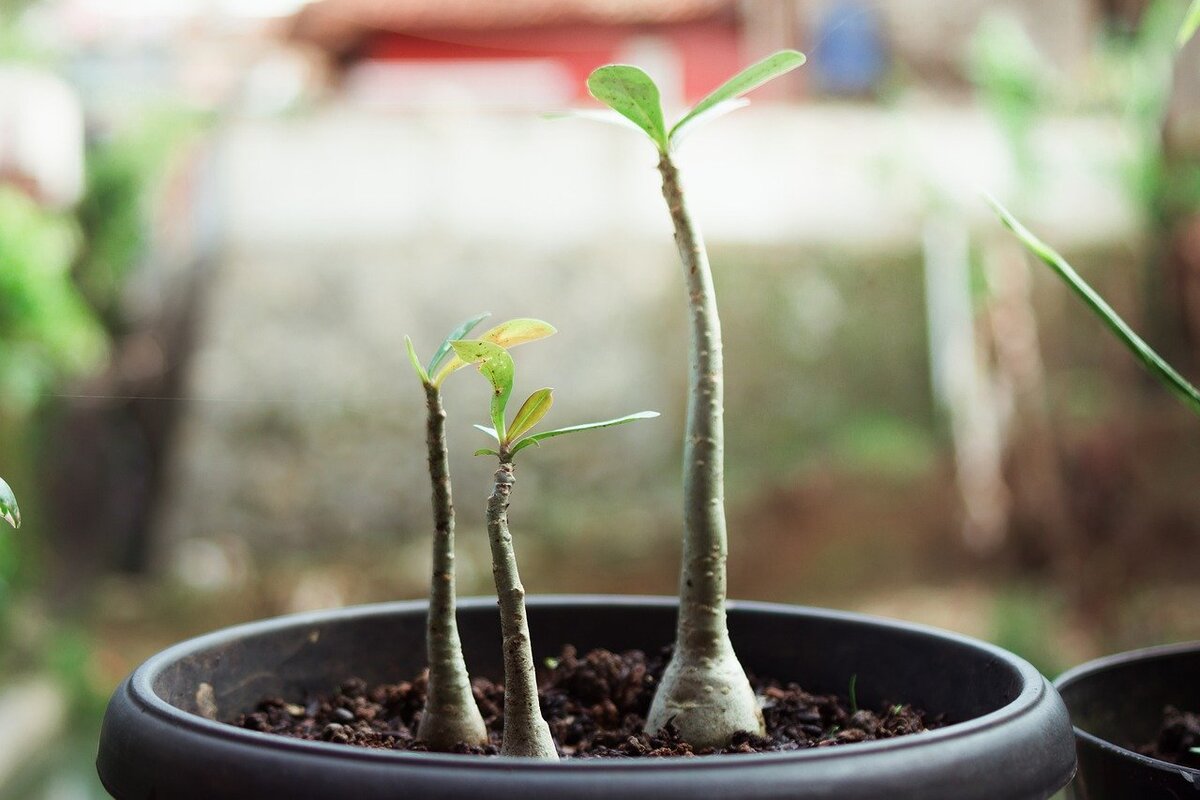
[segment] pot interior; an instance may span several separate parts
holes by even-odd
[[[1066,677],[1058,688],[1076,727],[1099,738],[1127,749],[1133,749],[1155,738],[1161,725],[1163,708],[1168,705],[1191,711],[1200,710],[1200,645],[1185,649],[1167,649],[1141,655],[1120,656],[1102,660],[1078,673]]]
[[[855,616],[760,604],[730,604],[729,619],[734,646],[747,670],[760,676],[799,684],[811,692],[847,695],[850,678],[855,674],[857,700],[864,708],[907,702],[952,722],[962,722],[1002,708],[1016,698],[1021,688],[1021,673],[994,650],[963,638],[927,629]],[[371,683],[412,679],[425,665],[423,604],[406,603],[372,606],[284,618],[231,629],[177,646],[157,657],[151,680],[155,694],[172,705],[191,713],[214,712],[225,721],[250,710],[267,694],[298,701],[316,692],[326,692],[352,676]],[[571,643],[581,653],[593,648],[659,650],[673,640],[675,603],[664,600],[534,598],[528,608],[535,655],[539,663]],[[471,674],[501,678],[499,616],[493,600],[462,600],[457,618]]]

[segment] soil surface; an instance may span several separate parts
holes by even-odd
[[[1191,748],[1200,748],[1200,714],[1181,711],[1171,706],[1164,708],[1162,724],[1156,740],[1137,748],[1137,753],[1195,769],[1200,769],[1200,755],[1191,752]]]
[[[649,657],[637,650],[619,654],[594,649],[581,658],[568,646],[559,659],[549,660],[540,681],[540,702],[563,757],[651,757],[707,755],[715,750],[694,751],[669,728],[649,736],[641,728],[669,652]],[[346,680],[333,694],[302,698],[265,697],[253,713],[242,715],[231,723],[242,728],[301,738],[373,748],[420,751],[427,749],[413,738],[425,700],[425,675],[406,682],[369,686],[359,679]],[[751,679],[763,701],[767,736],[740,735],[721,753],[755,753],[831,746],[914,734],[947,724],[903,703],[886,704],[877,711],[853,708],[846,697],[811,694],[792,684]],[[481,678],[473,682],[474,693],[490,733],[491,745],[482,748],[462,745],[455,752],[498,755],[502,732],[503,686]]]

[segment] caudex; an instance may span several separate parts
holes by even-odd
[[[679,611],[673,653],[649,711],[645,727],[651,734],[672,725],[682,739],[697,749],[724,746],[739,732],[764,733],[761,708],[729,638],[725,609],[727,543],[723,480],[723,368],[721,331],[711,271],[704,243],[688,209],[678,170],[672,156],[684,134],[700,123],[747,104],[742,95],[804,64],[805,55],[786,49],[759,61],[722,84],[683,115],[670,129],[666,127],[658,88],[644,71],[629,65],[608,65],[595,70],[586,82],[592,95],[649,137],[657,151],[663,196],[675,231],[689,307],[689,388],[683,454],[684,487],[683,538]],[[506,323],[476,339],[463,338],[481,321],[478,317],[463,324],[444,341],[427,368],[422,366],[409,342],[409,355],[425,388],[429,412],[428,435],[436,528],[429,622],[430,691],[425,715],[458,720],[461,741],[479,741],[474,708],[454,621],[453,580],[453,521],[440,390],[443,379],[466,363],[475,364],[491,385],[490,427],[477,426],[494,438],[497,446],[476,452],[499,460],[487,509],[487,521],[503,634],[505,693],[503,754],[552,760],[558,755],[539,709],[524,598],[508,523],[508,508],[515,480],[514,459],[518,453],[551,437],[658,416],[651,412],[537,433],[531,431],[553,404],[551,389],[535,390],[508,424],[505,411],[512,391],[514,366],[508,347],[553,333],[551,326],[528,319]],[[423,720],[417,735],[436,747],[454,746],[449,739],[433,742],[434,723]]]

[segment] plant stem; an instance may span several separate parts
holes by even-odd
[[[426,383],[428,464],[432,487],[432,501],[435,525],[427,633],[428,688],[425,709],[417,730],[417,738],[434,750],[448,751],[460,743],[483,745],[488,741],[487,731],[473,695],[457,628],[455,608],[454,519],[445,428],[446,416],[439,387]]]
[[[499,466],[494,475],[494,487],[487,506],[487,520],[495,585],[500,609],[505,679],[504,730],[501,755],[557,761],[558,756],[549,728],[540,712],[534,663],[524,601],[525,592],[519,576],[507,515],[514,477],[511,455],[502,448]]]
[[[646,730],[652,733],[672,723],[684,740],[696,748],[725,746],[738,730],[761,734],[765,731],[761,709],[729,639],[725,610],[727,542],[723,490],[723,374],[721,333],[710,267],[704,245],[687,209],[677,169],[665,152],[658,163],[663,182],[663,195],[669,209],[684,270],[690,312],[689,395],[683,459],[684,477],[684,528],[679,610],[674,652],[648,714]]]

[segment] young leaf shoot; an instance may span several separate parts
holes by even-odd
[[[727,541],[723,487],[723,373],[721,332],[710,267],[704,244],[688,210],[679,175],[670,153],[685,131],[731,107],[749,91],[804,64],[804,54],[785,49],[739,72],[695,105],[664,136],[658,90],[648,75],[633,66],[613,65],[598,68],[588,79],[589,90],[596,99],[633,121],[647,134],[658,150],[663,195],[669,211],[684,272],[690,314],[689,395],[684,447],[684,537],[680,584],[680,602],[674,651],[651,706],[645,728],[652,734],[671,724],[692,747],[722,747],[740,730],[761,735],[765,728],[758,702],[730,642],[725,612]]]
[[[524,600],[525,591],[520,579],[508,518],[508,510],[515,477],[513,460],[516,452],[541,440],[571,432],[595,429],[657,416],[656,412],[643,412],[604,422],[590,423],[534,434],[530,432],[546,416],[553,403],[552,389],[538,389],[527,398],[510,423],[506,425],[506,406],[513,389],[514,369],[512,358],[503,348],[482,340],[463,340],[451,343],[455,353],[465,363],[474,363],[490,383],[492,394],[490,410],[493,427],[474,426],[497,441],[497,449],[482,449],[475,454],[495,455],[499,461],[487,507],[487,521],[496,591],[500,607],[505,685],[502,755],[557,761],[557,751],[548,726],[539,708],[534,662]]]
[[[1063,257],[1024,226],[997,200],[989,196],[989,201],[1004,225],[1012,231],[1028,251],[1053,270],[1153,375],[1161,381],[1195,412],[1200,414],[1200,391],[1152,349],[1078,273]]]

